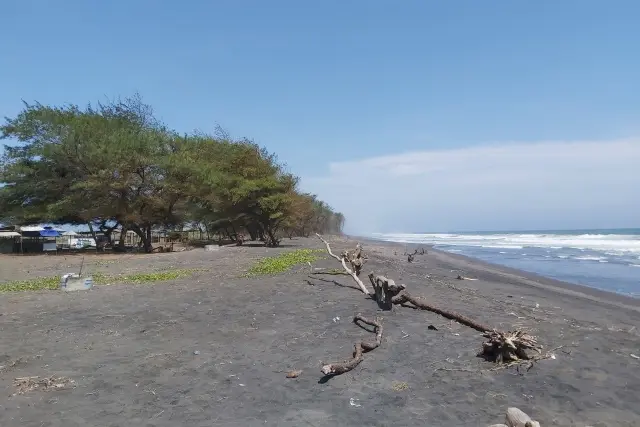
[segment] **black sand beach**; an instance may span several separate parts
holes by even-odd
[[[406,284],[412,294],[427,298],[430,302],[502,329],[527,328],[549,350],[561,346],[554,356],[527,369],[490,370],[496,366],[475,356],[483,340],[478,332],[428,312],[399,307],[384,313],[358,290],[349,275],[312,274],[341,267],[334,259],[326,258],[279,275],[248,278],[242,276],[256,259],[303,247],[324,248],[317,239],[293,239],[282,248],[234,247],[212,252],[197,250],[165,254],[86,256],[85,271],[110,274],[178,268],[199,270],[191,277],[153,284],[115,283],[80,292],[41,291],[0,294],[0,426],[8,426],[398,426],[483,426],[503,422],[507,407],[518,407],[545,426],[640,426],[640,360],[631,355],[640,355],[640,304],[638,300],[552,280],[430,249],[409,265],[403,255],[404,246],[380,242],[363,242],[370,259],[364,268]],[[355,341],[372,337],[350,321],[355,313],[380,318],[385,329],[381,346],[368,354],[355,370],[326,381],[320,371],[321,363],[348,359]],[[41,256],[33,257],[0,257],[0,282],[66,273],[79,265],[79,257]],[[53,375],[71,378],[76,387],[54,391],[32,391],[15,396],[14,378]],[[345,238],[330,239],[336,251],[353,247],[354,242]],[[285,378],[287,371],[302,370],[298,379]],[[455,280],[458,275],[478,280]]]

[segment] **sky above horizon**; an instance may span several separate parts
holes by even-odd
[[[474,230],[611,228],[640,226],[640,129],[640,25],[640,1],[546,0],[532,2],[460,0],[456,2],[368,0],[308,2],[289,0],[233,0],[168,2],[115,0],[97,3],[78,0],[6,0],[0,32],[4,50],[0,64],[0,116],[14,116],[22,108],[21,100],[53,104],[73,103],[80,105],[139,92],[162,120],[178,131],[212,131],[218,123],[236,137],[249,137],[274,152],[301,178],[301,189],[315,193],[346,215],[348,233]]]

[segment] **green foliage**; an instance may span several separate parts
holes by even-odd
[[[83,109],[73,105],[57,107],[25,103],[23,111],[0,127],[1,137],[19,141],[16,146],[7,146],[0,164],[0,196],[0,220],[20,224],[44,222],[55,223],[88,224],[97,228],[108,237],[114,229],[131,230],[139,236],[146,251],[152,252],[151,231],[158,228],[179,230],[188,223],[234,240],[246,232],[253,239],[263,239],[268,246],[277,246],[283,234],[308,236],[310,232],[341,232],[344,218],[314,196],[297,191],[298,178],[286,172],[275,156],[247,139],[234,140],[218,127],[214,136],[199,133],[179,135],[156,119],[151,108],[137,96]]]
[[[195,273],[201,270],[195,269],[177,269],[173,270],[169,270],[154,272],[144,272],[112,276],[99,276],[95,283],[104,284],[111,282],[133,284],[139,284],[175,280],[190,277]]]
[[[248,271],[247,276],[273,275],[288,271],[291,267],[300,264],[313,262],[321,258],[316,255],[325,251],[322,250],[301,249],[284,253],[277,256],[262,259],[253,265]]]
[[[114,283],[141,284],[174,280],[190,277],[195,273],[202,270],[194,269],[176,269],[153,272],[144,272],[120,275],[105,275],[99,272],[91,275],[95,284],[102,285]],[[0,284],[0,292],[48,290],[54,290],[59,289],[60,281],[60,277],[42,277],[26,280],[5,282]]]
[[[60,277],[40,277],[35,279],[15,281],[0,283],[0,292],[32,291],[43,290],[54,290],[59,288],[60,282]]]

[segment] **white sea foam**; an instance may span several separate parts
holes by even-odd
[[[634,267],[640,267],[640,264],[629,264],[629,266]]]
[[[579,260],[594,261],[607,262],[607,258],[606,257],[590,256],[577,256],[579,257],[574,257],[574,259]]]
[[[512,245],[481,245],[482,247],[487,248],[506,249],[523,249],[523,247],[522,246]]]
[[[485,234],[425,233],[427,234],[379,234],[374,237],[385,240],[408,243],[418,243],[439,245],[470,246],[505,248],[519,249],[525,247],[536,247],[550,249],[557,249],[566,248],[582,250],[605,251],[621,255],[640,254],[640,235],[604,234],[584,234],[580,235],[560,234]]]

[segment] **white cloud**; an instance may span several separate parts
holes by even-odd
[[[629,140],[525,143],[511,143],[446,150],[419,151],[381,157],[352,160],[330,164],[328,176],[302,179],[304,190],[315,193],[347,217],[347,231],[352,233],[466,230],[547,229],[568,228],[607,228],[640,225],[640,139]]]

